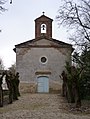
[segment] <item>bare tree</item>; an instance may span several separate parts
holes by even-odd
[[[16,63],[15,63],[10,66],[12,67],[9,67],[9,70],[14,76],[16,72]]]
[[[72,83],[72,80],[70,80],[71,86],[73,86],[75,88],[73,92],[75,91],[76,99],[78,99],[76,104],[78,104],[75,106],[81,106],[81,97],[83,100],[83,95],[85,99],[85,97],[89,97],[90,95],[90,62],[90,0],[62,0],[62,3],[58,11],[57,19],[60,26],[62,25],[67,28],[67,29],[70,34],[70,41],[71,39],[74,44],[74,45],[79,46],[82,52],[77,52],[80,50],[76,50],[76,53],[73,54],[73,62],[75,63],[75,67],[77,63],[76,71],[76,76],[72,75],[72,73],[71,71],[69,75],[68,73],[68,79],[72,78],[70,79],[74,79],[73,81]],[[78,71],[80,71],[79,75],[77,75],[78,73]],[[77,82],[74,81],[76,79]],[[68,68],[67,71],[69,71]]]
[[[6,10],[3,6],[6,2],[6,0],[0,0],[0,13],[5,11]]]
[[[77,2],[74,1],[76,0],[62,0],[63,2],[61,6],[59,8],[57,17],[56,17],[59,23],[59,25],[62,25],[67,28],[71,35],[70,36],[70,40],[72,40],[75,45],[81,46],[81,48],[85,47],[90,48],[90,0],[80,0]]]
[[[7,1],[8,0],[0,0],[0,12],[4,12],[6,10],[3,6]],[[10,4],[12,4],[12,0],[10,0]]]
[[[0,15],[3,11],[4,12],[7,10],[4,6],[3,8],[4,4],[8,1],[6,0],[0,0]],[[12,0],[10,0],[10,4],[12,4]],[[1,32],[2,32],[1,28],[0,31]]]
[[[4,69],[4,65],[2,59],[0,57],[0,70],[3,70]]]
[[[12,0],[10,0],[10,4],[12,4]]]

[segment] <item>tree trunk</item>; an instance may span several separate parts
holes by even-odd
[[[78,85],[76,88],[76,92],[75,96],[76,100],[76,108],[80,108],[81,106],[81,99],[79,89]]]
[[[0,107],[3,107],[3,91],[1,86],[0,89]]]

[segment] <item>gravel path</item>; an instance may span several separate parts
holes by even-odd
[[[80,113],[78,114],[74,114],[69,111],[68,112],[69,107],[68,104],[64,98],[57,94],[31,94],[27,93],[29,94],[24,94],[19,97],[19,100],[18,100],[14,102],[12,103],[14,104],[4,105],[4,107],[0,108],[0,119],[90,119],[90,114],[84,114]]]

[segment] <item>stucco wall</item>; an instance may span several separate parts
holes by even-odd
[[[71,51],[69,49],[65,48],[55,48],[49,47],[51,48],[17,48],[16,51],[16,69],[20,74],[20,81],[23,82],[27,82],[31,84],[35,83],[36,85],[37,81],[37,77],[40,76],[48,76],[48,78],[49,76],[50,88],[54,87],[54,84],[57,85],[55,84],[60,85],[58,84],[62,82],[62,81],[59,76],[64,69],[65,63],[66,61],[70,61],[70,55]],[[42,64],[41,61],[41,57],[44,56],[47,58],[47,62],[46,64]],[[44,73],[45,71],[46,73],[46,74]],[[50,73],[47,73],[48,72]]]

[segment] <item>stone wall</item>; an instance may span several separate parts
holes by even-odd
[[[35,72],[43,72],[41,71],[45,72],[47,71],[51,72],[50,79],[53,80],[60,80],[59,76],[64,69],[65,71],[65,63],[67,60],[68,62],[70,58],[69,54],[68,56],[63,54],[58,50],[53,48],[39,48],[41,49],[37,48],[33,48],[29,50],[27,50],[29,51],[25,54],[21,56],[22,55],[17,55],[17,60],[16,64],[17,72],[21,73],[20,74],[20,80],[22,81],[26,81],[31,82],[29,81],[37,80],[35,79],[39,76],[35,74],[37,73]],[[42,58],[40,57],[45,57],[47,58],[47,62],[46,64],[42,64],[40,60]]]
[[[29,83],[24,85],[26,85],[26,89],[24,90],[28,90],[30,92],[36,92],[31,90],[36,90],[37,78],[40,76],[46,76],[48,77],[50,82],[57,82],[61,83],[62,81],[59,76],[60,74],[61,76],[62,71],[66,69],[65,68],[66,61],[71,62],[71,49],[67,47],[68,48],[60,47],[55,47],[57,48],[51,47],[31,47],[33,48],[29,47],[24,48],[26,47],[21,48],[23,47],[19,48],[17,48],[16,51],[16,67],[17,73],[18,71],[20,75],[20,79],[21,83],[23,80],[23,82],[27,82]],[[44,39],[40,40],[33,44],[37,46],[38,44],[42,46],[44,44],[45,46],[49,45],[53,46],[51,45],[56,45],[56,43],[54,44],[53,42]],[[48,60],[44,63],[42,63],[41,60],[42,57],[44,57]],[[53,83],[53,88],[54,86],[57,83]],[[50,86],[50,90],[53,90],[52,86],[51,88]],[[34,84],[33,83],[34,81]],[[34,89],[33,87],[34,86]],[[23,87],[22,88],[23,90]]]
[[[27,83],[23,82],[25,83],[20,83],[20,87],[19,87],[21,95],[23,93],[37,93],[37,84],[35,83]],[[50,82],[49,87],[50,85],[49,89],[49,93],[59,93],[59,95],[62,91],[62,83]]]

